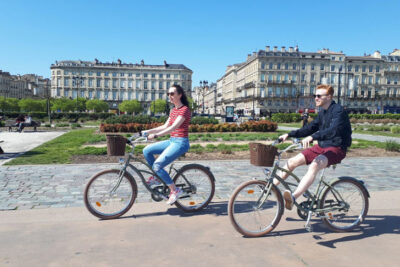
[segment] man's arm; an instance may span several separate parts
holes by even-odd
[[[319,127],[319,114],[312,122],[297,130],[292,131],[289,133],[289,137],[303,137],[308,136],[318,131]]]

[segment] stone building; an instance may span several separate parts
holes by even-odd
[[[146,112],[150,113],[150,105],[152,101],[159,99],[167,99],[167,89],[174,84],[180,84],[190,97],[192,83],[191,79],[193,71],[181,64],[170,64],[165,61],[163,65],[146,65],[142,59],[141,64],[124,63],[120,61],[109,63],[103,63],[96,59],[93,61],[56,61],[56,63],[51,65],[51,95],[54,97],[66,97],[76,99],[77,96],[89,99],[100,99],[106,101],[109,105],[111,109],[117,109],[118,105],[124,100],[139,100]]]
[[[357,56],[347,56],[342,52],[335,52],[325,49],[315,52],[303,52],[297,47],[282,48],[266,46],[265,50],[261,50],[248,55],[245,62],[228,66],[224,74],[217,82],[217,106],[216,110],[220,110],[222,115],[227,106],[233,106],[238,114],[264,116],[272,112],[296,112],[305,108],[315,109],[313,96],[317,85],[324,83],[333,84],[335,91],[335,100],[343,105],[352,112],[367,112],[371,113],[392,112],[400,109],[400,86],[398,82],[400,78],[400,51],[396,50],[388,55],[383,55],[378,51],[371,55]]]
[[[23,76],[17,75],[12,75],[8,72],[4,72],[0,70],[0,97],[11,98],[15,98],[19,99],[26,98],[32,98],[33,96],[33,91],[29,88],[31,87],[28,82]]]

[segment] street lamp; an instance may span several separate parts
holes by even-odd
[[[204,104],[205,90],[208,86],[208,81],[206,80],[202,81],[200,81],[200,88],[202,88],[202,114],[204,114]]]
[[[76,121],[74,122],[78,122],[79,116],[79,108],[78,103],[79,91],[79,87],[81,83],[82,83],[84,78],[80,76],[73,76],[72,78],[76,86],[77,91],[76,100],[76,110],[77,114]]]

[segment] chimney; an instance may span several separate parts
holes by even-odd
[[[270,46],[266,46],[265,51],[268,52],[270,51]]]
[[[165,67],[168,67],[169,66],[166,61],[165,59],[164,62]]]
[[[258,54],[255,52],[253,52],[253,56],[256,56]]]
[[[249,60],[251,56],[251,54],[248,54],[247,56],[247,60]]]
[[[299,50],[298,45],[296,45],[295,50],[297,53]]]
[[[279,47],[275,46],[274,47],[273,52],[277,52],[277,48]]]
[[[142,58],[141,63],[142,67],[144,64],[144,60]]]
[[[294,48],[293,47],[289,47],[289,51],[290,53],[294,52]]]
[[[121,60],[119,58],[117,61],[120,66],[121,64]]]
[[[281,52],[286,52],[285,46],[282,46],[281,48]]]
[[[381,58],[381,55],[380,51],[375,51],[373,55],[374,58]]]

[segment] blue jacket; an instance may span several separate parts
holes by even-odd
[[[327,110],[321,109],[316,118],[310,123],[306,125],[300,129],[292,131],[289,134],[290,137],[301,137],[312,136],[314,140],[318,141],[319,146],[324,148],[333,146],[336,147],[340,147],[345,150],[351,146],[352,139],[351,136],[352,133],[350,121],[347,113],[341,105],[335,103],[333,100],[331,104]]]

